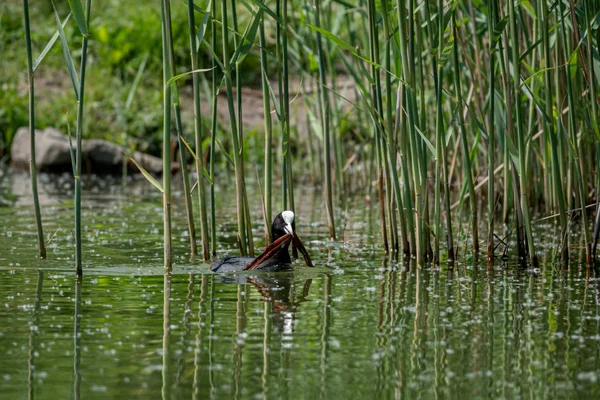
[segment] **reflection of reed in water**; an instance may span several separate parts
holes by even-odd
[[[269,375],[271,371],[270,366],[271,342],[272,332],[280,332],[282,344],[288,344],[292,342],[297,309],[309,294],[312,279],[306,279],[303,284],[300,295],[296,297],[296,283],[294,279],[294,274],[288,273],[268,274],[259,274],[251,276],[241,276],[236,278],[238,284],[249,283],[258,291],[264,302],[263,352],[262,390],[264,399],[270,395]],[[279,398],[288,398],[290,395],[288,386],[290,381],[288,376],[289,368],[290,349],[283,345],[280,352],[281,367],[279,371],[278,381],[280,390]],[[250,297],[246,289],[246,300]]]
[[[270,368],[269,367],[269,360],[270,346],[272,325],[271,320],[272,307],[272,303],[264,300],[263,307],[264,318],[263,339],[263,361],[262,384],[263,399],[269,399],[269,380],[268,380]]]
[[[209,313],[209,320],[208,324],[209,328],[208,354],[209,358],[208,364],[210,393],[210,399],[215,398],[216,387],[215,387],[213,371],[213,353],[214,321],[214,307],[215,303],[214,296],[214,292],[215,288],[213,276],[211,274],[210,279],[210,290]]]
[[[244,389],[245,378],[243,374],[243,364],[247,325],[247,316],[252,297],[251,288],[255,288],[264,302],[263,313],[264,324],[263,329],[263,365],[261,379],[263,398],[274,395],[271,391],[270,378],[272,378],[271,361],[273,363],[271,342],[273,333],[279,333],[281,341],[284,345],[281,348],[279,374],[276,387],[281,391],[276,394],[280,399],[294,395],[287,388],[291,379],[287,374],[289,373],[289,360],[292,348],[286,348],[285,344],[290,344],[293,338],[296,312],[301,303],[306,300],[312,283],[312,279],[300,280],[300,287],[297,283],[298,277],[291,273],[278,273],[272,274],[258,273],[253,275],[211,275],[203,277],[200,305],[199,326],[196,344],[193,398],[200,398],[202,358],[201,350],[203,347],[201,341],[205,334],[208,335],[208,363],[207,368],[211,399],[215,397],[218,389],[215,385],[213,374],[214,306],[214,279],[221,283],[237,285],[236,310],[236,328],[231,371],[233,398],[247,397],[248,393]],[[207,291],[208,279],[212,280]]]
[[[74,369],[74,399],[79,400],[80,398],[80,392],[81,376],[80,369],[81,351],[81,346],[80,342],[81,338],[80,328],[81,324],[81,292],[82,282],[81,278],[76,278],[75,281],[76,286],[75,297],[74,322],[74,363],[73,361]]]
[[[386,300],[385,296],[386,292],[386,284],[389,277],[388,260],[385,256],[382,265],[381,274],[380,276],[378,310],[378,317],[376,339],[376,351],[379,355],[383,355],[385,351],[386,341],[386,336],[384,333],[386,322],[385,306]],[[377,377],[377,381],[375,395],[376,398],[380,398],[385,385],[384,381],[386,377],[384,362],[385,361],[382,356],[376,363]]]
[[[393,264],[388,264],[388,259],[383,259],[379,291],[378,322],[377,326],[376,343],[377,353],[386,357],[381,357],[377,364],[377,376],[376,397],[380,397],[384,395],[384,391],[387,387],[389,378],[398,376],[398,347],[394,344],[396,339],[394,338],[398,312],[395,307],[399,303],[396,299],[397,273],[397,265]]]
[[[163,296],[163,331],[162,354],[162,389],[161,391],[163,400],[171,399],[171,390],[169,361],[168,359],[170,344],[170,320],[171,316],[170,312],[171,286],[172,277],[170,272],[166,272],[164,275]]]
[[[422,349],[427,341],[427,319],[426,312],[428,308],[428,302],[429,300],[427,288],[429,284],[428,273],[421,268],[417,267],[414,271],[416,279],[415,292],[415,313],[413,323],[413,327],[411,357],[411,379],[420,376],[426,368],[426,353]]]
[[[323,317],[323,328],[321,338],[321,347],[320,374],[321,378],[320,387],[320,398],[326,398],[327,367],[328,349],[328,345],[331,320],[331,309],[330,305],[331,299],[331,294],[332,286],[331,277],[328,273],[324,278],[324,294]]]
[[[486,296],[487,314],[487,359],[486,368],[488,372],[493,371],[494,365],[493,365],[495,345],[494,339],[495,337],[495,317],[494,319],[495,304],[494,299],[496,298],[494,282],[494,268],[487,268],[487,292]],[[493,393],[493,387],[495,380],[492,373],[490,373],[488,379],[487,389],[489,393]]]
[[[193,275],[191,272],[188,277],[188,283],[186,301],[184,305],[184,310],[182,319],[183,335],[181,335],[179,346],[182,350],[186,348],[191,327],[190,321],[192,317],[191,304],[193,299],[195,280]],[[177,392],[175,397],[179,398],[183,396],[181,392],[183,386],[183,382],[186,359],[186,354],[183,350],[179,352],[177,363],[177,372],[175,378]]]
[[[195,342],[194,361],[194,377],[192,389],[193,396],[192,397],[194,400],[199,399],[200,389],[199,391],[200,383],[200,363],[203,328],[205,326],[206,306],[206,298],[208,282],[208,275],[202,275],[200,298],[198,317],[198,331]]]
[[[237,399],[241,398],[242,390],[242,385],[241,374],[243,351],[245,339],[244,338],[246,323],[246,313],[247,309],[245,299],[247,295],[246,285],[238,285],[237,290],[236,319],[236,336],[233,367],[233,371],[235,392],[235,398]]]
[[[33,400],[34,398],[34,386],[35,364],[35,360],[37,349],[37,342],[36,338],[39,332],[39,314],[44,275],[43,271],[38,270],[38,277],[36,289],[36,297],[32,319],[32,323],[30,327],[29,336],[28,374],[28,399]]]
[[[433,273],[432,307],[433,316],[431,320],[432,321],[433,339],[435,344],[434,349],[434,398],[437,399],[441,398],[440,390],[441,384],[441,373],[440,346],[437,344],[440,343],[440,296],[439,273],[439,269],[435,269]]]

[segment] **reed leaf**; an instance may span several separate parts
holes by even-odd
[[[166,84],[169,85],[183,78],[192,74],[201,73],[212,71],[215,67],[210,67],[212,68],[198,69],[197,69],[179,74],[174,76],[167,81]]]
[[[74,65],[73,61],[64,30],[54,3],[55,2],[51,0],[51,2],[56,20],[58,31],[62,46],[63,54],[72,83],[77,101],[79,101],[79,89],[80,85],[78,75]]]
[[[89,34],[88,23],[87,23],[83,7],[81,0],[68,0],[69,5],[72,13],[77,23],[80,33],[85,36]]]
[[[129,160],[133,161],[132,162],[139,170],[149,183],[150,183],[162,193],[164,193],[164,190],[161,184],[143,167],[131,156],[129,156]]]
[[[57,29],[40,54],[33,63],[32,71],[35,72],[47,54],[53,46],[60,35],[60,31]],[[72,14],[70,12],[61,25],[61,26],[64,31],[64,28],[68,22]]]

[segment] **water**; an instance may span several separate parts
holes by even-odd
[[[501,264],[492,269],[460,263],[452,271],[384,261],[378,242],[377,213],[359,193],[350,200],[338,219],[344,244],[327,242],[320,193],[300,187],[297,227],[317,267],[309,270],[299,260],[293,272],[220,276],[208,273],[208,266],[186,261],[187,242],[180,193],[176,194],[176,207],[174,240],[177,263],[173,276],[163,276],[160,196],[149,184],[135,179],[123,190],[119,180],[102,179],[86,186],[84,194],[85,277],[82,286],[76,287],[73,275],[72,207],[70,178],[42,176],[41,188],[46,234],[53,237],[47,261],[36,261],[34,223],[26,176],[0,176],[0,249],[0,399],[41,398],[254,398],[412,398],[597,398],[600,394],[600,282],[576,266],[567,272],[547,261],[536,271]],[[235,250],[234,197],[224,187],[218,194],[220,254]],[[260,213],[255,214],[255,237],[261,237]],[[553,237],[547,228],[536,234]],[[549,250],[556,244],[550,239],[544,242]]]

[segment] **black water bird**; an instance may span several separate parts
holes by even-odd
[[[213,261],[210,267],[213,272],[231,272],[247,270],[280,271],[290,268],[291,260],[288,250],[290,244],[292,241],[304,257],[305,263],[309,266],[313,266],[309,256],[302,243],[295,232],[295,217],[293,211],[284,211],[275,217],[272,224],[271,230],[273,242],[261,255],[255,258],[251,257],[237,256],[225,256],[224,258]]]

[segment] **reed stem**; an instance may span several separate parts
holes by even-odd
[[[462,110],[463,104],[463,100],[461,90],[460,77],[459,73],[460,67],[458,55],[458,39],[454,44],[453,54],[454,56],[454,82],[458,106],[458,129],[461,135],[462,150],[464,174],[465,181],[469,194],[470,208],[471,214],[470,219],[472,224],[473,246],[473,251],[475,256],[479,251],[478,232],[477,206],[473,181],[469,146],[467,140],[465,123]],[[453,28],[456,40],[459,34],[456,23],[456,10],[452,16]]]
[[[529,256],[533,266],[537,267],[538,261],[533,240],[532,231],[530,221],[528,200],[526,192],[527,184],[526,163],[525,130],[523,124],[520,85],[520,56],[518,36],[514,5],[513,0],[508,0],[509,8],[509,26],[511,42],[513,74],[513,93],[515,101],[516,127],[516,133],[518,145],[519,161],[520,204]]]
[[[200,219],[203,261],[207,261],[210,259],[208,230],[207,211],[204,172],[204,163],[202,145],[202,120],[200,100],[200,84],[198,75],[194,73],[193,78],[194,114],[194,126],[195,138],[196,158],[195,160],[198,184],[198,192]],[[191,68],[193,72],[198,69],[198,57],[194,8],[192,1],[188,1],[188,21],[190,37]],[[185,161],[182,156],[182,163]]]
[[[79,90],[77,119],[76,142],[76,160],[75,183],[75,233],[76,255],[76,277],[82,278],[82,242],[81,219],[81,194],[82,188],[81,184],[82,164],[82,147],[83,125],[83,113],[86,69],[87,60],[88,34],[83,34],[80,69],[80,82]],[[91,0],[87,0],[86,5],[86,25],[89,26],[91,6]]]
[[[212,72],[211,76],[212,94],[211,133],[210,140],[210,162],[209,166],[210,184],[210,204],[211,210],[210,214],[211,220],[211,230],[210,228],[211,236],[210,242],[211,244],[211,252],[214,257],[216,254],[216,246],[217,242],[216,237],[216,216],[215,193],[215,186],[214,182],[215,178],[215,152],[216,142],[217,120],[217,112],[218,100],[217,102],[218,90],[216,60],[212,57]],[[217,46],[217,34],[215,21],[217,16],[216,5],[216,1],[212,1],[211,6],[211,20],[210,24],[211,28],[211,45],[214,50]]]
[[[262,18],[259,27],[260,53],[262,90],[265,128],[265,140],[264,149],[265,153],[264,166],[264,191],[265,213],[264,219],[265,237],[267,246],[272,242],[270,228],[272,217],[272,122],[271,118],[269,85],[267,72],[268,60],[267,62],[266,42],[264,22],[264,18]]]
[[[227,10],[227,1],[222,1],[222,29],[223,53],[225,81],[232,134],[233,152],[233,156],[236,180],[236,202],[238,225],[238,242],[241,254],[244,256],[248,253],[246,234],[246,220],[244,210],[244,181],[242,152],[233,98],[233,91],[231,73],[232,69],[229,57],[229,52],[228,48],[229,38],[228,15]]]
[[[32,52],[30,26],[29,7],[29,0],[23,0],[24,19],[27,60],[28,90],[29,88],[29,125],[30,147],[30,174],[36,222],[39,257],[42,259],[46,259],[46,252],[39,199],[37,181],[36,152],[35,143],[35,101],[34,90],[35,83],[32,58]]]
[[[332,188],[331,165],[330,132],[330,111],[328,95],[326,86],[325,57],[323,49],[321,34],[317,31],[316,35],[317,53],[319,69],[319,82],[318,87],[320,98],[321,124],[323,135],[324,158],[325,192],[325,199],[330,239],[336,241],[336,234],[333,210],[333,193]],[[320,0],[314,0],[315,26],[320,28]]]
[[[170,138],[171,134],[171,119],[172,89],[171,85],[167,83],[171,77],[171,70],[168,50],[170,46],[169,42],[171,37],[170,12],[170,0],[161,0],[162,35],[163,76],[163,146],[162,150],[163,164],[163,204],[164,266],[169,272],[172,268],[171,235],[171,142]]]

